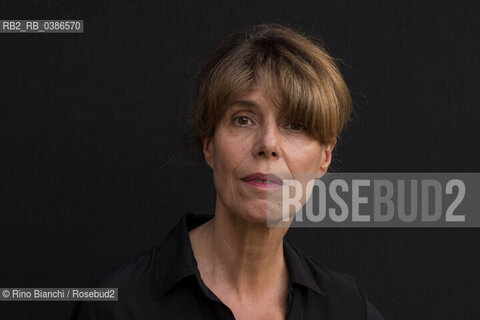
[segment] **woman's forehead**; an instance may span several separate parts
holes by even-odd
[[[279,90],[271,90],[262,86],[255,85],[246,92],[238,94],[232,98],[228,106],[241,106],[254,109],[260,109],[266,105],[271,105],[280,111],[284,109],[282,96],[279,94]]]

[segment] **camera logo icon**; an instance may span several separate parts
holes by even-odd
[[[10,291],[6,289],[2,290],[2,297],[5,298],[9,298],[10,294]]]

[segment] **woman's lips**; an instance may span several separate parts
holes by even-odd
[[[269,174],[257,172],[256,173],[250,174],[242,178],[241,180],[255,187],[265,189],[277,188],[281,187],[283,183],[282,179],[277,176],[273,174]]]

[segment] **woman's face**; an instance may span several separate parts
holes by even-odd
[[[299,124],[291,123],[281,117],[279,110],[264,94],[261,88],[256,87],[228,108],[217,125],[213,137],[204,139],[203,144],[203,150],[206,162],[213,169],[214,181],[217,192],[216,209],[235,215],[247,221],[265,223],[267,215],[267,201],[271,201],[273,194],[281,194],[281,185],[275,182],[275,178],[267,175],[274,174],[282,179],[293,179],[305,173],[319,177],[326,172],[331,160],[331,155],[334,145],[322,145],[306,133]]]

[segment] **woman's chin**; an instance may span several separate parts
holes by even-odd
[[[243,220],[254,223],[262,224],[268,226],[278,226],[279,224],[283,226],[284,223],[291,221],[291,216],[295,215],[295,211],[288,215],[288,217],[283,217],[283,213],[280,207],[267,201],[263,201],[254,205],[248,206],[245,210],[241,210],[237,212]]]

